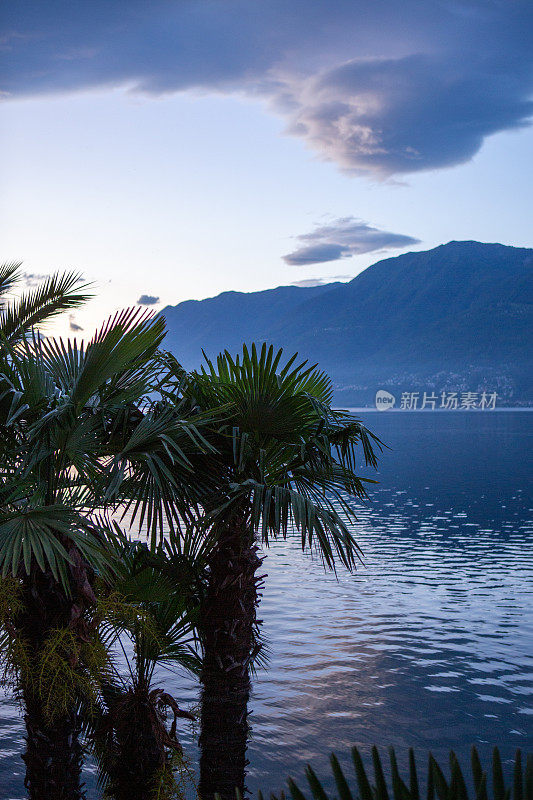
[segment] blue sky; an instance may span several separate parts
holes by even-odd
[[[0,46],[2,85],[2,206],[0,220],[4,260],[23,259],[28,274],[45,274],[57,268],[77,268],[94,284],[99,297],[70,321],[89,334],[97,319],[120,306],[160,299],[160,305],[213,295],[226,289],[255,290],[282,284],[349,278],[384,255],[428,248],[451,239],[477,239],[531,247],[530,229],[533,59],[530,48],[533,4],[519,0],[304,1],[164,0],[153,2],[8,2],[2,8]]]

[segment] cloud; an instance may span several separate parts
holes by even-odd
[[[160,299],[159,297],[146,294],[142,294],[139,298],[137,302],[138,305],[150,306],[159,303]]]
[[[350,275],[338,275],[334,276],[330,276],[315,278],[310,278],[292,282],[290,285],[304,288],[325,285],[336,282],[349,280],[354,276]]]
[[[52,3],[8,0],[3,4],[0,54],[4,61],[0,92],[10,97],[120,87],[148,95],[183,91],[232,93],[265,100],[268,108],[287,119],[287,132],[301,138],[321,158],[332,162],[350,174],[369,176],[373,179],[462,164],[478,151],[487,135],[524,126],[532,114],[533,50],[530,46],[533,23],[531,0],[428,0],[424,4],[417,0],[338,0],[333,4],[325,0],[265,0],[258,4],[243,0],[219,2],[163,0],[94,0],[90,3],[56,0]]]
[[[289,254],[283,256],[283,260],[290,265],[304,265],[318,263],[322,263],[337,260],[350,255],[342,245],[332,242],[320,242],[316,244],[306,245]],[[302,237],[296,237],[301,239]]]
[[[524,76],[519,69],[514,76],[481,59],[471,61],[467,70],[458,69],[454,59],[422,55],[413,55],[398,59],[355,60],[303,81],[287,80],[284,92],[291,102],[287,132],[302,138],[326,160],[336,163],[345,172],[358,175],[369,174],[379,178],[460,164],[469,161],[480,148],[485,137],[496,132],[523,127],[533,111],[533,103],[524,90]]]
[[[418,244],[420,240],[410,236],[383,231],[370,226],[365,222],[352,217],[346,217],[335,220],[329,224],[315,227],[313,231],[296,237],[297,241],[301,243],[298,249],[282,257],[286,264],[293,266],[299,266],[333,261],[367,253],[391,249],[401,249],[411,245]]]
[[[21,274],[21,278],[24,284],[28,288],[33,288],[37,286],[44,280],[50,276],[46,274],[32,273],[25,272]]]
[[[78,332],[83,331],[83,327],[76,323],[75,319],[73,314],[69,314],[69,326],[70,330],[74,332]]]

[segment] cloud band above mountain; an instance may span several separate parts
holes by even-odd
[[[352,174],[364,174],[377,178],[461,164],[473,157],[489,134],[525,125],[532,114],[533,50],[529,45],[532,36],[533,10],[530,0],[428,0],[425,4],[415,0],[337,0],[333,5],[325,0],[266,0],[259,4],[241,0],[213,3],[204,0],[104,1],[55,0],[51,3],[9,0],[4,3],[0,54],[3,60],[1,92],[9,97],[122,86],[148,94],[184,91],[233,92],[266,99],[273,110],[287,118],[287,131],[303,139],[320,156]]]
[[[328,262],[372,252],[390,249],[399,249],[418,244],[419,240],[410,236],[383,231],[370,226],[365,222],[352,217],[346,217],[335,220],[326,225],[316,227],[312,232],[295,237],[300,244],[297,249],[282,258],[290,266],[300,266]]]

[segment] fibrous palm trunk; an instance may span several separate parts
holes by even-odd
[[[199,743],[201,748],[199,793],[203,800],[212,800],[215,792],[219,793],[223,800],[235,800],[235,788],[244,793],[248,723],[248,704],[250,689],[250,664],[254,642],[254,629],[258,599],[258,579],[255,574],[261,561],[245,524],[235,523],[223,531],[210,561],[209,585],[202,615],[202,628],[204,637],[204,658],[201,679],[202,686],[201,707],[201,730]]]
[[[83,604],[91,599],[91,590],[78,552],[71,548],[70,554],[74,562],[71,569],[74,598],[69,598],[51,574],[34,566],[24,582],[23,595],[23,609],[15,621],[16,633],[24,643],[27,663],[20,665],[20,692],[25,707],[26,751],[23,756],[26,766],[25,784],[30,800],[80,800],[85,797],[81,783],[82,749],[79,741],[80,725],[76,697],[68,708],[52,714],[46,707],[46,699],[43,695],[42,665],[40,661],[44,645],[52,632],[64,628],[76,631],[76,635],[84,636],[82,612]],[[71,669],[76,670],[74,662]]]
[[[108,789],[108,794],[116,800],[148,800],[155,795],[155,788],[158,775],[164,769],[166,762],[166,749],[157,731],[161,725],[157,717],[157,712],[147,687],[139,686],[125,693],[111,712],[115,733],[116,750],[110,763],[111,780]]]
[[[43,717],[41,700],[25,690],[23,695],[26,708],[25,718],[26,728],[26,751],[23,757],[26,764],[26,774],[25,783],[30,800],[80,800],[84,795],[81,788],[82,749],[79,740],[79,722],[75,711],[50,723]]]
[[[196,719],[191,713],[181,710],[173,697],[159,688],[150,688],[149,681],[141,680],[125,691],[118,691],[115,685],[102,686],[107,708],[94,733],[100,769],[106,781],[106,795],[116,800],[144,800],[174,798],[178,789],[174,773],[175,761],[172,754],[182,755],[182,748],[176,734],[177,718]],[[168,731],[166,722],[168,708],[174,717]]]

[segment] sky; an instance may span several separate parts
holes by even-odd
[[[57,326],[60,332],[88,336],[98,321],[117,308],[138,304],[156,309],[191,298],[201,299],[226,290],[254,291],[289,284],[304,285],[350,279],[378,259],[463,238],[532,247],[530,219],[533,95],[532,0],[207,0],[49,0],[45,3],[4,0],[0,14],[0,149],[2,261],[22,260],[28,286],[54,270],[76,269],[92,284],[96,299]]]

